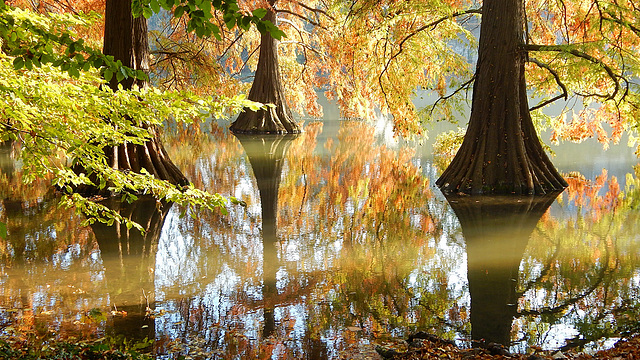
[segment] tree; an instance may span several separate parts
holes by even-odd
[[[640,108],[638,100],[638,85],[633,76],[639,72],[637,52],[640,38],[638,30],[633,24],[633,3],[623,2],[584,1],[570,4],[540,3],[535,1],[512,3],[493,1],[484,3],[471,118],[463,143],[455,158],[437,183],[444,192],[487,193],[519,193],[540,194],[550,190],[563,188],[567,185],[542,150],[530,117],[535,115],[539,127],[552,126],[552,141],[560,139],[579,141],[589,137],[595,137],[606,146],[610,142],[618,142],[625,128],[629,129]],[[565,112],[552,119],[538,110],[559,99],[566,99],[571,95],[580,99],[586,108],[578,112],[567,122]],[[541,97],[541,102],[530,109],[527,105],[527,95]],[[610,134],[602,127],[603,122],[611,127]]]
[[[446,193],[455,193],[459,192],[475,194],[505,193],[528,194],[541,194],[566,187],[567,183],[556,170],[541,146],[529,112],[527,88],[525,72],[526,53],[523,49],[525,16],[524,1],[489,0],[483,3],[483,15],[480,33],[479,52],[474,85],[471,116],[463,143],[452,162],[437,181],[437,185]]]
[[[113,56],[116,61],[121,61],[124,66],[136,70],[142,70],[146,75],[149,71],[149,53],[147,19],[142,16],[134,17],[131,11],[131,0],[107,0],[105,13],[104,54]],[[132,171],[139,173],[142,169],[157,178],[179,186],[184,186],[189,184],[188,180],[170,159],[161,142],[157,133],[157,127],[152,127],[143,123],[143,127],[148,129],[152,138],[142,144],[130,144],[125,142],[119,145],[105,149],[109,166],[124,171]],[[113,91],[117,91],[120,85],[125,89],[131,89],[134,85],[142,88],[147,86],[147,80],[129,77],[122,79],[113,76],[109,84]]]
[[[241,113],[232,124],[230,128],[233,132],[240,133],[299,133],[301,128],[294,119],[287,105],[281,80],[278,60],[277,41],[270,33],[262,33],[261,38],[258,65],[248,99],[254,101],[274,105],[255,111],[248,109]],[[264,19],[276,23],[275,0],[269,0],[270,7]]]
[[[58,188],[68,191],[64,202],[88,216],[87,222],[125,223],[128,227],[135,225],[114,211],[73,191],[81,186],[92,187],[108,193],[123,194],[124,200],[134,200],[137,194],[152,194],[158,198],[191,206],[215,209],[225,206],[225,200],[219,195],[200,191],[192,186],[180,187],[158,178],[141,167],[139,172],[118,168],[119,163],[109,162],[104,149],[123,149],[122,144],[141,146],[157,137],[153,129],[165,119],[171,118],[179,122],[189,122],[197,117],[209,115],[218,116],[251,104],[239,97],[233,99],[200,97],[188,92],[167,92],[151,87],[111,90],[104,82],[113,78],[119,81],[132,78],[142,79],[146,77],[143,70],[125,67],[122,62],[91,47],[77,33],[96,21],[95,15],[55,13],[39,14],[10,6],[0,0],[0,37],[2,44],[0,55],[0,93],[3,100],[0,104],[0,138],[16,142],[22,164],[24,181],[28,183],[38,179],[47,179]],[[72,169],[85,169],[79,173]]]
[[[404,2],[336,1],[331,5],[331,35],[320,37],[320,53],[329,55],[322,59],[327,63],[328,93],[354,117],[377,105],[383,113],[393,116],[396,134],[423,132],[420,123],[454,118],[465,98],[465,93],[473,85],[472,111],[467,140],[455,161],[438,183],[445,192],[488,193],[542,193],[566,187],[566,183],[554,168],[539,143],[536,128],[552,127],[552,141],[559,139],[577,141],[596,136],[601,143],[617,142],[625,129],[634,132],[632,124],[639,111],[637,74],[640,70],[638,52],[640,36],[635,20],[633,2],[580,1],[569,4],[539,1],[530,1],[513,4],[490,2],[477,9],[475,2],[445,1],[408,1]],[[554,118],[541,112],[547,104],[573,96],[586,106],[570,120],[566,120],[567,110]],[[436,96],[434,103],[422,109],[415,108],[416,89],[431,90]],[[476,15],[483,13],[477,67],[472,69],[477,39],[472,31]],[[540,102],[529,109],[528,97],[538,98]],[[501,22],[507,15],[510,21]],[[502,31],[491,29],[497,25]]]

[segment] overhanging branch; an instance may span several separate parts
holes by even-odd
[[[581,58],[598,65],[602,67],[614,84],[615,87],[613,92],[607,95],[601,94],[593,94],[596,96],[610,100],[614,99],[620,89],[620,83],[618,79],[621,77],[615,73],[613,69],[601,60],[581,51],[561,45],[548,45],[524,44],[523,49],[529,52],[533,51],[546,52],[556,52],[568,54]]]
[[[388,67],[390,62],[402,53],[403,49],[404,43],[414,36],[421,32],[430,28],[433,29],[439,24],[445,21],[461,16],[473,14],[481,14],[481,9],[470,9],[468,10],[455,12],[451,14],[442,17],[419,28],[414,31],[401,40],[399,44],[399,48],[398,52],[393,55],[388,61],[383,72],[385,72]]]
[[[301,19],[308,22],[313,25],[322,28],[323,30],[327,30],[327,28],[318,22],[311,19],[300,14],[284,9],[279,9],[275,11],[278,13],[284,13],[292,15]],[[281,21],[283,20],[282,18]]]
[[[549,65],[531,57],[530,56],[528,61],[535,64],[540,67],[545,69],[551,73],[559,87],[562,89],[563,93],[558,95],[539,104],[530,108],[529,111],[532,111],[543,107],[558,100],[564,98],[566,101],[568,97],[568,92],[566,86],[562,82],[557,72],[549,66]]]
[[[448,100],[449,99],[454,96],[461,91],[468,88],[474,81],[476,77],[474,74],[468,81],[467,81],[462,84],[455,90],[452,93],[448,95],[439,97],[434,103],[431,107],[430,112],[430,117],[432,115],[439,102]]]
[[[295,1],[296,4],[312,12],[317,14],[321,14],[325,16],[334,21],[335,21],[335,18],[327,13],[326,11],[320,9],[314,8],[312,8],[298,1]]]
[[[384,91],[382,77],[387,72],[392,61],[403,52],[403,48],[405,43],[410,39],[421,32],[428,29],[432,29],[444,21],[452,19],[460,16],[476,14],[481,14],[481,9],[469,9],[467,10],[454,12],[454,13],[444,16],[425,25],[415,30],[403,38],[400,42],[398,51],[389,58],[380,74],[378,78],[379,83],[384,94],[386,99],[386,94]]]

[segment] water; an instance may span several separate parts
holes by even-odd
[[[455,197],[447,199],[433,186],[440,170],[433,167],[430,144],[411,144],[390,137],[370,123],[329,121],[306,123],[306,132],[300,136],[236,137],[214,123],[205,125],[206,133],[175,136],[167,141],[168,152],[196,186],[244,201],[247,207],[232,205],[228,215],[204,211],[184,214],[182,209],[148,199],[132,205],[110,204],[149,230],[145,236],[120,228],[82,227],[82,218],[57,206],[51,194],[18,186],[16,176],[3,178],[2,220],[8,223],[9,237],[0,247],[0,327],[3,333],[29,332],[56,337],[73,335],[92,338],[125,336],[132,340],[154,339],[153,350],[159,357],[192,356],[228,358],[337,358],[346,353],[373,353],[373,346],[423,330],[455,341],[465,348],[482,339],[510,344],[511,350],[525,352],[533,345],[548,349],[585,345],[590,350],[611,346],[620,332],[637,332],[640,279],[637,178],[633,150],[619,145],[604,153],[597,144],[565,145],[556,148],[555,164],[569,177],[570,189],[547,197]],[[4,172],[20,171],[4,165]]]

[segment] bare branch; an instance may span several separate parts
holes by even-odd
[[[327,30],[327,28],[318,22],[310,19],[309,18],[294,12],[287,10],[283,9],[279,9],[275,11],[278,13],[284,13],[292,15],[297,17],[303,20],[308,22],[313,25],[321,28],[325,30]],[[285,19],[281,19],[281,21],[283,20]]]
[[[299,46],[306,50],[309,50],[323,57],[324,57],[324,54],[320,53],[318,50],[311,46],[305,43],[299,41],[295,41],[291,40],[292,41],[282,41],[278,44],[281,45],[286,45],[291,44]]]
[[[439,102],[448,100],[450,98],[454,96],[461,91],[468,88],[473,82],[476,78],[474,74],[468,81],[467,81],[462,84],[454,91],[451,94],[444,96],[439,97],[431,106],[431,108],[429,111],[430,117],[437,106]]]
[[[335,18],[327,13],[326,11],[320,9],[314,8],[312,8],[298,1],[295,1],[296,4],[314,13],[318,14],[318,13],[323,15],[334,21],[335,21]]]
[[[220,61],[227,53],[233,46],[233,45],[241,39],[244,33],[245,32],[240,32],[237,36],[226,48],[223,52],[218,58],[218,61]]]
[[[436,20],[417,29],[405,37],[399,44],[399,48],[398,52],[391,57],[388,62],[389,63],[403,51],[403,47],[404,43],[414,36],[423,31],[431,28],[432,29],[444,21],[452,19],[461,16],[473,14],[481,14],[481,9],[470,9],[468,10],[455,12],[446,16],[444,16]]]

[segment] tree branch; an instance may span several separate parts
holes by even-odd
[[[556,52],[569,54],[584,59],[600,66],[604,69],[610,79],[614,82],[615,88],[613,92],[607,95],[599,94],[593,94],[593,95],[610,100],[614,99],[620,89],[620,84],[618,78],[621,78],[621,76],[616,75],[613,69],[606,64],[601,60],[581,51],[561,45],[546,45],[528,44],[524,44],[522,49],[528,52],[532,51],[549,52]]]
[[[455,12],[451,14],[444,16],[421,27],[406,36],[400,41],[399,46],[399,50],[394,54],[390,57],[382,71],[379,76],[379,83],[382,88],[382,79],[383,75],[387,72],[390,65],[393,60],[403,52],[404,43],[414,36],[421,32],[430,28],[435,28],[439,24],[447,20],[449,20],[459,16],[475,14],[481,14],[481,9],[467,9],[469,10]],[[382,90],[384,94],[384,89],[382,89]],[[386,99],[386,92],[385,97]]]
[[[462,84],[454,91],[451,94],[444,96],[439,97],[434,103],[431,107],[430,112],[429,110],[430,117],[435,109],[439,102],[448,100],[450,98],[454,96],[461,91],[468,88],[473,82],[477,76],[473,75],[469,80]]]
[[[335,21],[335,18],[327,13],[326,11],[320,9],[314,8],[312,8],[298,1],[295,1],[296,4],[314,13],[319,13],[327,17],[333,21]]]
[[[292,15],[297,17],[303,20],[308,22],[313,25],[321,28],[325,30],[329,30],[327,28],[318,22],[310,19],[309,18],[289,10],[281,9],[276,10],[277,13],[284,13]]]
[[[640,37],[640,28],[639,28],[635,26],[631,23],[615,17],[609,11],[605,14],[610,16],[612,17],[602,17],[602,20],[609,21],[616,23],[623,26],[627,27],[631,30],[638,36]]]
[[[540,67],[545,69],[551,73],[559,87],[562,89],[563,93],[558,95],[539,104],[528,109],[531,111],[541,108],[562,98],[567,100],[568,96],[568,92],[566,86],[562,82],[557,72],[553,69],[547,64],[540,61],[534,58],[529,57],[528,61],[535,64]]]
[[[240,32],[237,36],[226,48],[220,56],[219,56],[217,60],[219,61],[223,58],[236,42],[238,42],[242,37],[244,33],[245,32]]]
[[[452,19],[459,16],[474,14],[481,14],[481,9],[470,9],[468,10],[455,12],[449,15],[440,18],[436,20],[417,29],[413,32],[405,37],[399,44],[400,49],[389,61],[393,60],[393,58],[397,57],[402,51],[404,43],[414,36],[421,32],[430,28],[432,29],[444,21]]]

